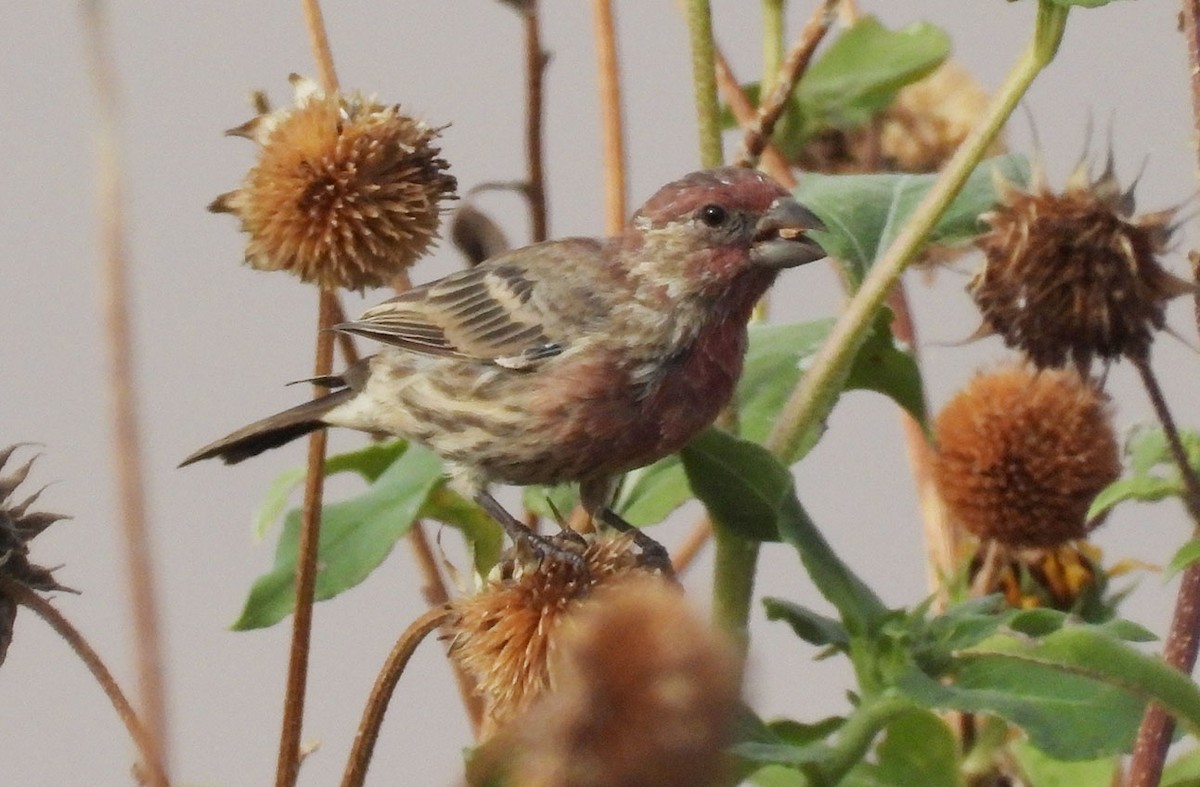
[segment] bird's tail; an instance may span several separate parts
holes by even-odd
[[[357,392],[349,387],[323,396],[250,424],[196,451],[181,462],[180,467],[205,459],[219,457],[227,464],[233,464],[257,455],[266,450],[280,446],[308,433],[328,426],[322,419],[326,413],[355,396]]]

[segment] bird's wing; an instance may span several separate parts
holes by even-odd
[[[571,267],[599,253],[599,243],[583,240],[569,240],[538,245],[539,266],[515,263],[515,255],[528,254],[530,249],[509,253],[480,265],[408,291],[365,312],[358,320],[337,326],[337,330],[360,335],[416,353],[491,361],[508,368],[525,368],[563,351],[566,337],[552,327],[559,322],[545,314],[549,293],[559,285],[545,281],[545,271],[553,275],[555,259],[572,259]]]

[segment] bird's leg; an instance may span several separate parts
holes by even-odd
[[[526,525],[518,520],[510,513],[487,491],[483,490],[476,493],[473,498],[493,519],[499,523],[515,546],[527,546],[539,560],[550,559],[570,564],[572,568],[581,571],[586,570],[586,565],[581,554],[566,548],[551,538],[535,533]]]
[[[665,576],[674,577],[673,565],[668,552],[664,546],[640,529],[635,527],[629,523],[608,506],[603,506],[596,514],[601,522],[623,533],[631,533],[634,544],[640,548],[643,560],[646,566],[660,570]]]
[[[674,572],[670,557],[665,547],[642,531],[629,523],[614,511],[611,506],[617,488],[616,479],[609,477],[596,477],[580,481],[580,502],[593,520],[597,520],[623,533],[631,533],[635,545],[641,550],[643,563],[649,567],[658,569],[665,575],[673,577]]]

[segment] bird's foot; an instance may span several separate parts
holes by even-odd
[[[633,526],[611,509],[605,507],[599,514],[599,519],[604,523],[623,533],[630,533],[634,544],[641,550],[640,562],[644,567],[659,571],[668,578],[674,578],[675,574],[673,564],[666,548],[659,542],[651,537],[642,530]]]

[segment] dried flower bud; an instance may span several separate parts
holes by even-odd
[[[816,135],[800,153],[799,162],[801,168],[834,174],[884,172],[935,173],[951,156],[984,114],[988,100],[987,93],[962,66],[953,61],[947,61],[926,77],[901,89],[890,106],[879,115],[877,122],[848,129],[830,129]],[[1004,143],[997,141],[988,154],[997,155],[1004,152]]]
[[[551,666],[553,688],[504,729],[487,749],[483,764],[496,766],[505,773],[505,783],[536,787],[607,787],[611,785],[655,785],[659,787],[694,787],[728,783],[723,750],[729,740],[739,698],[740,668],[733,647],[690,609],[678,587],[659,577],[625,575],[600,589],[565,622]]]
[[[1008,346],[1018,348],[1038,367],[1060,366],[1070,361],[1086,372],[1095,356],[1108,360],[1121,357],[1146,358],[1155,331],[1164,327],[1164,303],[1174,296],[1195,291],[1193,285],[1168,273],[1157,259],[1169,242],[1174,209],[1133,217],[1134,199],[1131,191],[1122,191],[1113,174],[1111,158],[1104,172],[1094,183],[1083,165],[1072,175],[1063,194],[1052,194],[1038,175],[1029,194],[1006,182],[999,184],[1001,200],[994,210],[982,217],[991,229],[976,242],[986,255],[986,263],[968,287],[983,316],[983,330],[1001,335]]]
[[[285,270],[323,287],[357,289],[383,285],[412,265],[437,240],[442,201],[453,198],[456,184],[434,143],[438,131],[401,113],[398,106],[384,106],[357,94],[325,93],[313,81],[293,75],[295,105],[260,115],[227,133],[252,139],[260,145],[259,159],[237,190],[221,195],[209,206],[211,211],[234,213],[249,236],[245,254],[247,263],[260,270]]]
[[[485,701],[486,717],[481,737],[486,738],[494,728],[518,714],[551,685],[548,662],[555,647],[560,625],[596,590],[628,576],[657,575],[652,569],[643,567],[641,554],[627,535],[608,537],[560,536],[559,543],[582,554],[582,567],[558,559],[530,563],[516,555],[499,565],[480,592],[451,601],[452,614],[448,627],[451,641],[450,656],[472,678]]]
[[[0,477],[0,576],[34,590],[47,591],[68,589],[55,582],[51,570],[32,564],[28,559],[30,541],[52,524],[67,517],[63,515],[29,511],[30,507],[40,495],[41,489],[19,502],[13,502],[11,498],[16,489],[27,477],[35,460],[31,459],[9,475]],[[5,659],[7,649],[11,643],[17,603],[0,592],[0,665]],[[19,445],[14,445],[0,450],[0,470],[5,465]]]
[[[976,376],[940,413],[934,425],[938,451],[933,470],[937,487],[953,516],[977,537],[1013,546],[1052,546],[1087,535],[1086,511],[1096,494],[1119,476],[1120,466],[1117,441],[1110,421],[1106,397],[1072,370],[1033,371],[1023,367],[1011,367]]]

